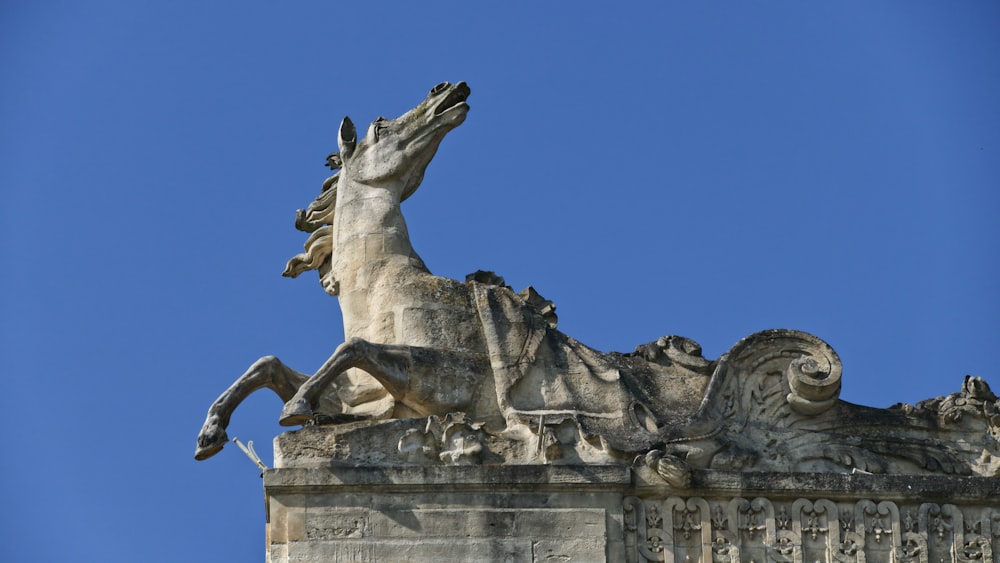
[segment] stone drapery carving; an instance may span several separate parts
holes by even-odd
[[[670,335],[637,347],[633,353],[603,353],[558,331],[554,305],[532,288],[516,294],[499,276],[481,270],[462,282],[432,275],[411,244],[399,203],[414,194],[445,135],[466,120],[470,88],[462,82],[436,85],[422,103],[397,119],[376,118],[361,138],[349,117],[343,120],[338,135],[338,152],[327,156],[327,165],[337,173],[325,180],[315,201],[296,215],[295,226],[309,234],[304,252],[288,262],[284,275],[293,277],[315,269],[326,292],[339,298],[347,339],[312,377],[292,369],[270,355],[259,360],[212,404],[197,440],[196,459],[215,455],[227,441],[226,428],[235,407],[255,389],[270,388],[285,402],[279,422],[292,426],[335,424],[336,451],[314,448],[335,461],[378,464],[563,463],[634,464],[648,468],[672,486],[685,487],[691,468],[836,472],[972,474],[990,476],[1000,475],[1000,401],[983,380],[969,377],[957,394],[890,409],[873,409],[840,401],[842,366],[834,350],[816,337],[794,330],[772,330],[750,335],[717,360],[705,359],[694,340]],[[698,524],[689,513],[704,508],[686,505],[684,519]]]
[[[956,563],[993,563],[1000,544],[1000,506],[977,503],[959,505],[946,503],[878,501],[874,500],[838,501],[826,499],[706,498],[696,497],[641,498],[632,496],[623,501],[626,554],[630,561],[654,561],[702,563],[737,563],[743,561],[786,563],[840,562],[845,563],[923,563],[949,561]]]

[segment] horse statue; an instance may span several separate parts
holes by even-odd
[[[437,84],[419,105],[395,119],[376,118],[359,140],[354,123],[346,116],[339,127],[338,150],[326,162],[336,173],[325,181],[319,197],[296,217],[296,228],[310,233],[304,252],[290,260],[283,275],[293,277],[317,269],[323,289],[340,300],[346,340],[312,376],[293,370],[271,355],[258,360],[212,403],[197,439],[195,458],[201,461],[219,452],[228,440],[226,429],[235,408],[252,392],[268,387],[285,402],[278,423],[289,426],[426,418],[464,420],[491,440],[547,436],[550,443],[573,444],[579,459],[647,459],[664,477],[681,461],[703,467],[762,468],[785,462],[808,470],[863,463],[868,469],[905,470],[916,467],[932,471],[981,472],[965,451],[949,457],[915,445],[909,455],[891,444],[857,446],[861,426],[884,438],[886,423],[922,443],[940,409],[880,410],[840,402],[840,362],[831,348],[816,337],[796,331],[765,331],[744,339],[718,361],[705,360],[697,343],[679,336],[662,337],[629,353],[602,353],[558,331],[553,306],[531,287],[517,294],[493,273],[479,271],[463,282],[433,275],[411,245],[400,203],[415,193],[443,138],[466,120],[470,90],[464,82]],[[980,394],[980,404],[1000,404],[984,382],[978,379],[966,385]],[[976,416],[987,421],[966,431],[974,434],[1000,423],[1000,416],[990,420],[991,406]],[[807,448],[819,433],[830,449]],[[906,458],[894,465],[883,462],[887,457]],[[581,454],[597,450],[605,457]]]

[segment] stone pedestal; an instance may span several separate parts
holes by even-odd
[[[631,475],[625,467],[573,467],[531,466],[509,467],[468,466],[464,467],[402,467],[398,468],[334,467],[322,469],[272,469],[264,475],[269,518],[270,562],[383,561],[625,561],[622,491],[629,489]]]
[[[671,489],[648,467],[620,465],[360,465],[301,456],[298,465],[278,455],[285,466],[267,470],[264,475],[270,562],[385,561],[498,561],[529,562],[576,561],[659,561],[701,563],[825,562],[870,563],[996,562],[1000,543],[1000,479],[979,477],[752,472],[694,470],[690,489]],[[279,438],[278,446],[294,447],[294,434]]]

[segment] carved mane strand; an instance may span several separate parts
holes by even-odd
[[[331,277],[330,264],[333,248],[332,226],[336,205],[339,174],[335,174],[324,181],[321,193],[306,209],[297,211],[295,225],[297,229],[311,234],[304,245],[305,252],[297,255],[289,260],[282,275],[286,277],[294,278],[309,270],[318,270],[321,284],[329,295],[337,296],[337,281]]]

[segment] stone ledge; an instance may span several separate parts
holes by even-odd
[[[807,473],[742,472],[709,470],[693,470],[691,489],[672,489],[648,469],[616,465],[582,466],[538,465],[492,466],[416,466],[380,467],[330,465],[324,468],[269,468],[264,474],[264,486],[268,491],[327,492],[374,487],[387,490],[437,489],[443,487],[458,491],[495,490],[499,488],[518,491],[571,489],[577,491],[617,490],[621,492],[748,496],[763,494],[771,496],[812,496],[828,498],[853,498],[862,495],[891,500],[912,499],[961,501],[1000,498],[1000,478],[977,477]]]
[[[267,491],[324,492],[349,489],[377,487],[402,491],[406,489],[428,489],[446,487],[452,490],[494,490],[499,487],[526,491],[540,487],[550,490],[557,488],[571,488],[576,491],[601,490],[623,490],[631,487],[633,480],[629,467],[620,465],[592,466],[523,465],[515,466],[416,466],[380,467],[331,465],[324,468],[269,468],[264,474],[264,486]]]
[[[855,498],[861,496],[875,497],[886,500],[920,499],[926,501],[946,500],[950,502],[983,500],[1000,498],[1000,478],[955,476],[882,475],[865,474],[745,472],[695,470],[692,476],[693,488],[683,494],[750,496],[754,494],[791,497]],[[636,489],[640,491],[646,488],[662,490],[662,485],[658,487],[653,483],[647,483],[637,471]]]

